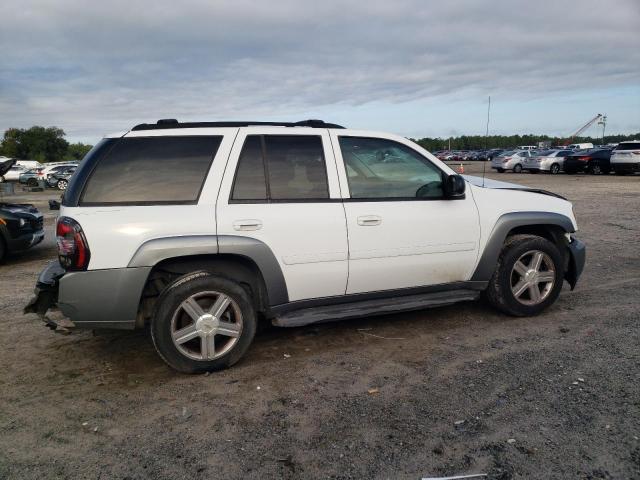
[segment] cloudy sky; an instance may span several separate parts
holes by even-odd
[[[488,94],[492,99],[492,133],[543,133],[567,135],[598,113],[608,114],[608,132],[630,133],[640,131],[640,0],[466,1],[386,0],[335,1],[275,0],[115,1],[107,2],[3,0],[0,34],[0,129],[38,125],[63,127],[70,140],[94,142],[105,133],[126,129],[137,123],[164,118],[187,120],[292,120],[320,118],[352,127],[385,130],[416,137],[484,133]]]

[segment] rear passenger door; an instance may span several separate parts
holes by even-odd
[[[224,175],[217,203],[217,235],[243,236],[258,240],[267,245],[276,258],[285,278],[289,301],[340,295],[345,294],[348,266],[347,232],[344,209],[341,200],[335,162],[328,133],[324,129],[279,127],[247,127],[239,130]]]

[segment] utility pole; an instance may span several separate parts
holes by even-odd
[[[604,141],[606,124],[607,118],[606,113],[604,116],[603,114],[598,122],[598,124],[602,125],[602,143],[604,146]]]

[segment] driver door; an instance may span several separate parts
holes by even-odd
[[[349,257],[348,294],[427,286],[469,280],[476,262],[480,232],[477,210],[470,191],[464,199],[448,200],[443,197],[443,180],[447,174],[433,162],[414,148],[410,142],[400,137],[384,138],[362,135],[355,131],[344,134],[333,131],[332,138],[347,221]]]

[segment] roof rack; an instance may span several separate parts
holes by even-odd
[[[318,128],[344,129],[346,127],[331,123],[327,123],[322,120],[313,119],[296,122],[270,122],[248,121],[214,122],[179,122],[175,119],[160,119],[154,124],[149,124],[145,123],[134,126],[131,131],[184,128],[213,128],[259,126],[305,127]]]

